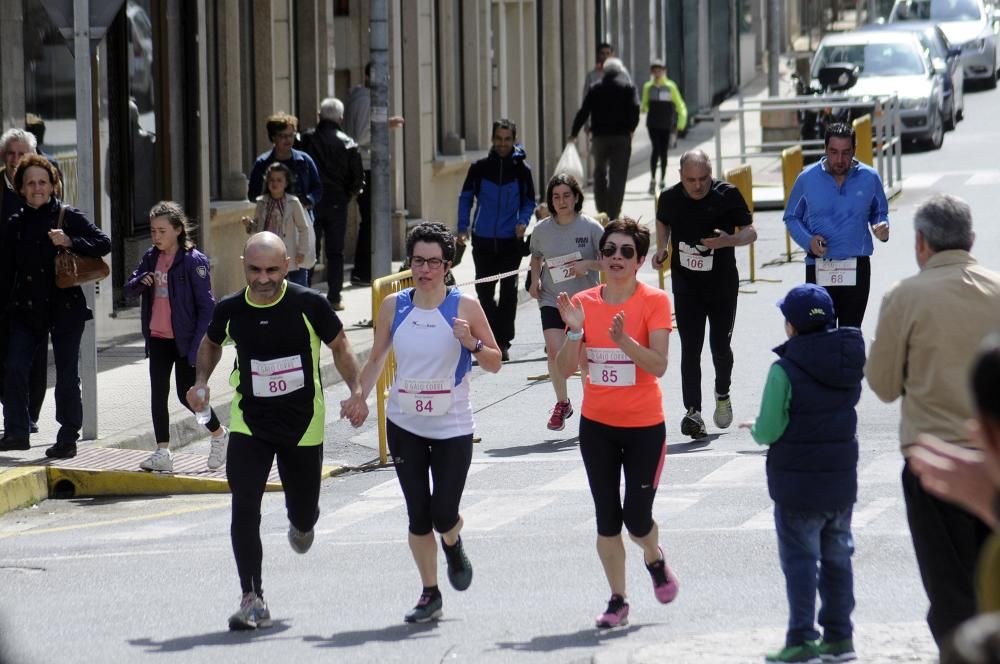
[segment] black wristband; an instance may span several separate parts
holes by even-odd
[[[483,350],[484,346],[482,339],[477,339],[474,349],[469,352],[474,355],[479,353]]]

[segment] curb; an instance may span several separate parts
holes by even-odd
[[[46,468],[42,466],[22,466],[0,472],[0,516],[10,511],[39,503],[49,497],[49,487]]]

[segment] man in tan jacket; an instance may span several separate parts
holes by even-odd
[[[970,253],[974,238],[970,206],[955,196],[938,194],[921,204],[914,213],[916,259],[921,272],[894,285],[883,298],[876,332],[865,371],[870,386],[880,399],[889,403],[902,396],[900,443],[905,458],[921,433],[930,433],[951,444],[971,447],[964,423],[975,415],[968,376],[977,350],[988,333],[1000,329],[1000,273],[981,267]],[[920,573],[930,604],[927,623],[939,646],[954,628],[975,614],[974,572],[979,553],[990,532],[988,526],[974,515],[925,491],[907,461],[901,475],[908,520]]]

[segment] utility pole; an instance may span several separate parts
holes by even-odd
[[[781,0],[768,0],[767,26],[768,38],[768,92],[770,97],[777,97],[780,91],[779,76],[779,62],[782,49],[781,44]]]
[[[372,244],[372,280],[389,274],[391,270],[392,237],[390,195],[389,139],[388,112],[388,0],[371,0],[370,29],[370,52],[372,65],[370,81],[371,89],[371,159]]]

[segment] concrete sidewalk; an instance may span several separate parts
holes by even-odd
[[[138,309],[122,311],[112,322],[103,321],[98,356],[98,439],[79,442],[80,452],[94,447],[152,451],[156,447],[150,419],[148,367],[144,354],[144,344],[139,331]],[[55,421],[53,390],[49,387],[39,422],[40,431],[32,436],[33,449],[22,452],[11,452],[0,454],[0,513],[48,498],[46,483],[22,467],[45,468],[44,450],[54,442],[58,426]],[[643,121],[635,134],[623,213],[653,226],[655,198],[647,194],[650,145]],[[372,343],[372,329],[366,325],[371,318],[371,288],[347,285],[341,295],[346,310],[340,313],[348,339],[362,362],[366,359]],[[176,450],[207,438],[207,433],[172,395],[170,400],[171,449]],[[228,368],[233,366],[235,351],[231,346],[224,349],[223,357],[211,380],[212,404],[222,421],[227,424],[235,390],[228,384]],[[671,153],[667,173],[667,186],[678,182],[677,165],[679,156],[683,151],[697,147],[714,156],[714,137],[710,122],[694,125]],[[330,352],[323,352],[321,368],[324,386],[340,383]],[[474,281],[475,275],[470,251],[464,261],[453,269],[458,284]],[[738,152],[739,137],[735,127],[725,126],[723,130],[724,153]],[[129,494],[143,494],[142,482],[132,482],[127,488]],[[588,190],[583,212],[594,214],[592,194]],[[521,304],[531,299],[522,288],[518,288]],[[158,482],[155,475],[143,473],[151,485]],[[753,89],[761,89],[759,80],[753,84]],[[474,289],[469,285],[464,291],[474,294]],[[50,374],[49,384],[54,386],[54,375]],[[336,407],[328,398],[328,410]]]

